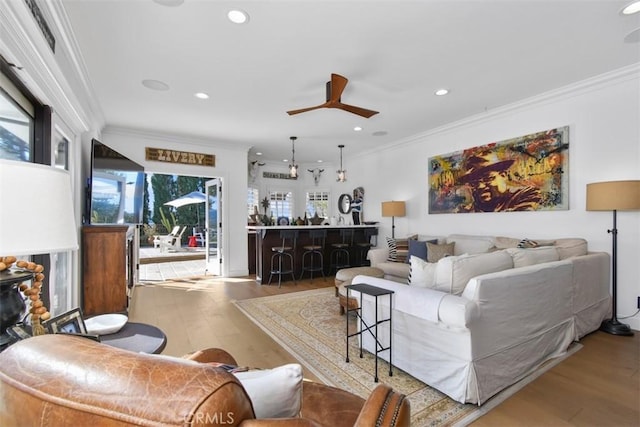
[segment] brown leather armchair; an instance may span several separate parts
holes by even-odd
[[[64,335],[45,335],[27,339],[13,345],[0,354],[0,423],[3,427],[18,426],[64,426],[68,425],[117,426],[139,425],[144,426],[213,426],[217,425],[250,427],[259,426],[409,426],[410,416],[409,403],[404,396],[383,385],[378,386],[366,401],[348,392],[320,384],[304,381],[302,410],[299,418],[275,419],[255,419],[251,401],[239,381],[224,370],[207,365],[185,364],[174,360],[126,351],[82,338]],[[232,356],[222,350],[210,349],[185,356],[192,360],[236,364]]]

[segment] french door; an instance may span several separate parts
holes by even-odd
[[[222,187],[220,178],[215,178],[206,182],[205,186],[206,190],[206,214],[205,218],[206,234],[206,273],[221,276],[222,264],[223,260],[221,255],[222,241]]]

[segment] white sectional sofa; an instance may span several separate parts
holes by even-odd
[[[399,268],[405,268],[408,276],[409,266],[390,265],[388,270],[381,255],[386,249],[372,249],[369,257],[373,266],[395,274],[387,274],[385,279],[360,276],[354,278],[353,283],[366,283],[393,291],[393,365],[461,402],[481,404],[495,394],[526,376],[547,360],[565,354],[571,342],[597,329],[602,321],[610,315],[609,275],[610,259],[607,253],[588,253],[584,239],[557,239],[551,247],[533,249],[496,248],[505,244],[503,239],[484,236],[464,236],[456,235],[438,239],[442,242],[456,241],[456,255],[443,259],[430,268],[434,277],[426,286],[422,283],[407,284],[407,279],[397,275]],[[363,314],[366,322],[374,320],[374,299],[363,294]],[[387,297],[379,300],[379,318],[387,318],[389,311]],[[388,326],[378,327],[380,341],[386,346],[389,341]],[[374,351],[374,342],[368,333],[363,335],[363,346],[370,352]],[[388,360],[388,351],[380,354]],[[358,292],[351,293],[359,300]]]

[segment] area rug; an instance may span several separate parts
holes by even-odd
[[[244,300],[234,301],[235,305],[248,317],[295,357],[307,369],[325,383],[351,392],[364,398],[379,384],[374,381],[374,357],[366,351],[360,359],[356,338],[350,340],[350,363],[345,362],[345,340],[346,318],[339,314],[339,304],[333,287]],[[411,426],[464,426],[487,412],[563,359],[557,358],[547,363],[533,374],[495,396],[481,407],[459,403],[394,367],[392,376],[388,376],[388,363],[381,359],[378,364],[379,381],[406,395],[411,403]],[[581,345],[576,343],[565,357],[578,350]],[[353,328],[356,321],[350,319]]]

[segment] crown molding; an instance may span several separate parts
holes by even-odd
[[[247,153],[253,145],[237,142],[229,142],[204,138],[200,137],[160,132],[142,129],[107,125],[102,131],[102,135],[112,135],[127,136],[148,139],[171,144],[187,144],[209,148],[221,148],[232,151]]]
[[[71,128],[78,133],[89,130],[91,120],[83,110],[78,108],[80,104],[57,62],[56,57],[40,32],[25,2],[21,1],[2,1],[0,5],[0,25],[3,29],[0,45],[0,51],[8,61],[12,62],[23,69],[16,69],[16,74],[41,103],[51,106],[57,115]]]
[[[394,142],[377,149],[373,149],[363,154],[371,154],[395,149],[421,141],[428,138],[447,133],[470,126],[488,122],[504,116],[525,110],[564,100],[633,80],[640,82],[640,62],[586,79],[518,101],[470,116]]]

